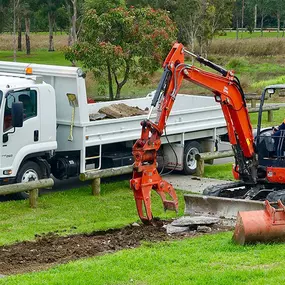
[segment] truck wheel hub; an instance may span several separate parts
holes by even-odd
[[[188,152],[186,157],[186,161],[189,168],[192,169],[196,169],[197,165],[197,162],[195,158],[195,155],[199,153],[199,150],[196,148],[191,148]]]
[[[31,169],[27,170],[23,175],[21,181],[24,182],[28,182],[38,180],[38,175],[35,170]]]

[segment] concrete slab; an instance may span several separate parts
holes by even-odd
[[[182,227],[174,226],[170,224],[169,223],[166,227],[167,234],[173,234],[178,233],[189,232],[189,227],[184,227],[186,226]]]
[[[220,220],[219,218],[206,216],[191,216],[193,217],[188,216],[184,216],[175,220],[171,223],[172,226],[181,227],[197,225],[211,225],[219,222]]]

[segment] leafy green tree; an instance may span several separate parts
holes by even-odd
[[[272,1],[270,0],[256,0],[258,12],[261,18],[260,26],[261,32],[261,36],[263,36],[264,25],[264,21],[266,17],[270,15],[272,6]]]
[[[104,0],[106,1],[98,0],[85,0],[84,7],[86,12],[87,11],[91,9],[95,9],[97,14],[100,15],[107,12],[111,9],[113,9],[119,7],[126,7],[125,2],[125,0]]]
[[[232,11],[234,0],[226,0],[222,1],[218,0],[209,0],[207,1],[202,1],[202,15],[200,24],[200,28],[197,33],[197,37],[200,47],[200,53],[203,54],[203,53],[207,54],[207,50],[213,39],[219,32],[225,28],[230,26],[232,21]]]
[[[0,0],[0,32],[4,32],[2,31],[8,26],[6,25],[10,25],[11,23],[12,14],[10,9],[9,9],[11,5],[10,0]]]
[[[140,8],[149,6],[154,8],[157,9],[163,9],[168,11],[173,14],[177,7],[177,1],[175,0],[127,0],[126,3],[128,7],[132,6]]]
[[[98,15],[94,9],[89,10],[84,19],[82,31],[78,43],[66,51],[66,58],[72,61],[79,60],[84,63],[84,67],[92,71],[97,79],[102,83],[108,81],[109,95],[111,100],[120,98],[122,88],[130,78],[141,84],[148,82],[150,77],[160,66],[176,38],[176,28],[166,12],[149,8],[144,8],[140,9],[132,8],[119,7],[110,10],[106,13]],[[116,85],[116,93],[114,93],[113,86]]]
[[[177,24],[179,31],[180,38],[185,44],[190,46],[193,52],[195,48],[195,43],[198,33],[202,26],[203,4],[202,0],[191,0],[193,1],[185,0],[177,0],[177,9],[175,13],[175,17],[174,18]]]
[[[276,0],[272,0],[271,2],[272,6],[271,4],[273,14],[276,16],[277,22],[277,29],[278,35],[277,35],[279,38],[279,35],[281,27],[281,21],[284,21],[285,19],[285,1]]]
[[[46,15],[48,16],[48,20],[49,40],[49,51],[54,51],[54,41],[53,36],[54,30],[56,23],[56,18],[59,7],[60,9],[64,4],[64,0],[37,0],[38,7],[42,7],[41,8],[42,15]]]

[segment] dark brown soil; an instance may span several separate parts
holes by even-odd
[[[95,256],[117,251],[123,249],[138,247],[142,241],[148,241],[152,242],[191,237],[202,234],[195,231],[186,234],[174,235],[168,235],[162,225],[169,222],[161,222],[156,226],[139,225],[133,226],[128,226],[122,229],[95,232],[91,234],[74,235],[65,237],[58,236],[54,234],[50,234],[43,236],[38,236],[35,241],[27,241],[7,246],[0,247],[0,274],[6,275],[43,270],[57,264],[65,263],[69,261],[81,258]],[[212,232],[225,231],[225,228],[217,227]]]

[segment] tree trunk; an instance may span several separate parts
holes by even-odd
[[[19,0],[14,0],[13,3],[13,61],[16,62],[16,51],[17,47],[16,30],[16,11],[18,7],[19,3]]]
[[[280,14],[278,11],[277,16],[277,36],[279,39],[280,27]]]
[[[130,57],[129,59],[125,61],[126,66],[124,78],[120,83],[118,80],[118,78],[115,72],[113,72],[117,86],[116,95],[116,99],[120,99],[121,95],[121,92],[122,88],[126,83],[129,77],[130,69]]]
[[[241,17],[242,15],[241,22],[241,26],[242,32],[243,34],[244,22],[244,0],[242,0],[242,13]]]
[[[72,37],[73,43],[74,45],[77,41],[77,32],[76,28],[77,18],[77,0],[72,0],[73,8],[72,25]]]
[[[51,52],[54,51],[54,45],[53,32],[54,18],[54,14],[53,16],[52,12],[48,12],[49,29],[49,50],[47,51]]]
[[[264,16],[262,13],[261,22],[261,36],[263,36],[263,26],[264,20]]]
[[[236,40],[240,39],[239,38],[239,22],[237,18],[236,25]]]
[[[109,92],[109,96],[110,100],[114,100],[113,85],[112,75],[111,71],[111,67],[109,62],[107,62],[108,76]]]
[[[254,14],[254,31],[256,31],[257,25],[257,4],[255,5]]]
[[[21,19],[19,15],[18,16],[18,51],[22,51],[22,32]]]
[[[26,54],[29,55],[31,54],[30,36],[30,18],[31,17],[27,16],[25,18],[25,32],[26,48]]]
[[[72,29],[71,27],[68,35],[68,46],[71,46],[72,44]]]
[[[285,30],[284,32],[285,24],[285,19],[283,22],[282,36],[283,38],[284,36]]]

